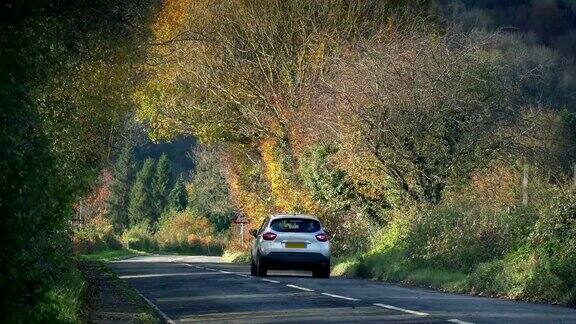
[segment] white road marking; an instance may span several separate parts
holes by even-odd
[[[403,312],[421,316],[427,316],[430,314],[423,312],[415,311],[398,307],[393,306],[384,304],[376,303],[372,304],[379,307],[380,307]]]
[[[166,323],[171,324],[175,324],[175,321],[170,318],[161,310],[160,310],[158,306],[157,306],[153,303],[147,298],[138,291],[135,289],[133,290],[151,307],[163,318]]]
[[[335,298],[337,298],[352,301],[360,301],[360,299],[353,298],[339,295],[332,294],[326,293],[320,293],[323,295]]]
[[[162,277],[173,276],[187,276],[208,275],[212,275],[216,273],[208,272],[202,272],[204,273],[196,272],[187,272],[185,273],[175,273],[155,274],[151,274],[133,275],[129,275],[119,276],[120,279],[124,279],[145,278]]]
[[[204,269],[212,271],[218,271],[220,270],[216,269],[205,267]]]
[[[219,270],[220,273],[228,274],[232,273],[227,271],[222,270]]]
[[[460,320],[456,319],[450,319],[446,321],[459,324],[473,324],[473,323]]]
[[[290,284],[285,285],[288,287],[297,289],[309,292],[313,292],[314,290],[307,288],[302,287]]]
[[[195,265],[193,265],[185,263],[180,263],[180,264],[190,267],[194,267],[198,269],[203,269],[205,268]]]
[[[247,277],[249,276],[244,274],[238,273],[232,273],[232,274],[243,277]]]
[[[272,283],[276,283],[276,284],[280,283],[279,281],[268,279],[262,279],[260,280]]]

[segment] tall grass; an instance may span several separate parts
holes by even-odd
[[[572,305],[576,305],[576,195],[572,192],[555,191],[542,204],[528,208],[517,208],[509,212],[501,212],[478,206],[474,208],[468,205],[443,205],[430,209],[415,209],[405,211],[402,216],[395,217],[385,229],[373,237],[373,249],[366,253],[340,262],[334,267],[334,274],[358,276],[425,286],[447,291]]]

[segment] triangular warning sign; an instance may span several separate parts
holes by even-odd
[[[245,215],[239,214],[234,221],[234,223],[240,224],[244,223],[248,223],[248,219],[244,216]]]

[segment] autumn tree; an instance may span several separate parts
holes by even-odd
[[[510,77],[506,72],[504,63],[490,45],[495,35],[485,38],[448,34],[442,36],[414,31],[380,44],[369,44],[353,54],[337,61],[339,71],[332,88],[339,95],[343,116],[349,121],[342,126],[359,131],[359,145],[371,153],[376,160],[378,166],[390,180],[394,188],[401,191],[413,201],[434,204],[440,202],[444,189],[460,179],[464,179],[473,171],[486,165],[489,161],[514,149],[520,135],[534,125],[521,122],[522,117],[519,94],[520,74]],[[521,131],[520,126],[527,127]]]
[[[157,74],[137,94],[140,104],[140,118],[151,121],[153,137],[164,138],[183,133],[196,135],[203,142],[247,142],[263,136],[274,136],[284,139],[288,136],[288,118],[291,113],[296,113],[300,104],[300,93],[306,82],[325,72],[325,59],[338,53],[346,43],[381,31],[391,20],[395,8],[408,5],[408,1],[313,1],[309,0],[291,1],[242,1],[213,2],[203,1],[169,3],[162,10],[155,25],[158,44],[163,45],[151,50],[151,56],[162,62],[172,58],[179,65],[163,64],[153,71]],[[411,7],[427,1],[412,2]]]
[[[179,134],[193,134],[203,144],[227,143],[229,151],[244,151],[228,157],[251,157],[246,161],[254,164],[253,170],[262,174],[256,177],[265,182],[262,186],[272,188],[265,193],[239,194],[235,197],[257,196],[259,201],[255,218],[261,217],[263,205],[272,205],[274,210],[314,212],[314,207],[309,196],[303,192],[301,181],[293,174],[298,160],[293,153],[294,141],[292,127],[303,108],[302,95],[308,83],[323,76],[327,71],[327,63],[333,56],[338,56],[356,41],[382,33],[396,22],[396,9],[401,8],[408,13],[418,14],[417,7],[427,1],[312,1],[308,0],[286,1],[242,1],[213,2],[205,1],[181,1],[168,3],[160,13],[154,26],[158,45],[150,51],[151,59],[158,63],[151,68],[154,76],[135,93],[139,104],[139,118],[151,124],[152,136],[158,139],[172,137]],[[247,180],[247,174],[240,173],[233,187],[241,191],[252,190],[242,185],[254,186],[253,182]],[[228,165],[241,164],[237,160]]]

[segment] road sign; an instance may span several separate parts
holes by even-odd
[[[234,221],[234,223],[239,224],[244,224],[249,222],[247,218],[243,215],[238,215]]]
[[[241,246],[244,246],[244,224],[248,223],[249,222],[247,218],[243,215],[242,214],[238,214],[238,215],[234,221],[234,223],[239,224],[240,224],[240,242]]]

